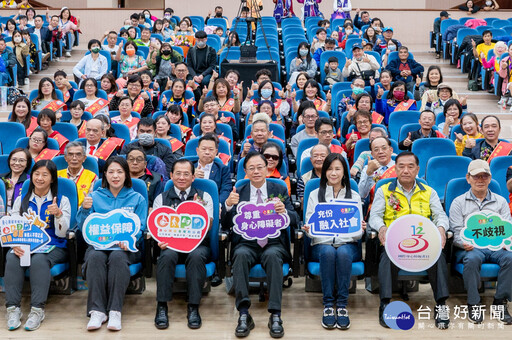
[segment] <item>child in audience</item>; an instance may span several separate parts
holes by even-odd
[[[341,70],[339,69],[339,65],[337,57],[331,56],[333,57],[329,57],[328,61],[325,66],[325,71],[326,75],[324,83],[325,85],[329,85],[332,90],[332,87],[335,83],[343,81],[342,74]]]

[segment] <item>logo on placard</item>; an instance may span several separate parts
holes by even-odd
[[[388,326],[392,329],[399,330],[407,330],[411,329],[414,325],[415,321],[411,308],[405,302],[399,301],[394,301],[389,303],[386,307],[383,312],[383,318],[387,326]]]
[[[169,248],[179,252],[188,253],[194,250],[204,239],[207,233],[209,220],[207,212],[203,205],[194,201],[184,201],[175,210],[169,207],[165,206],[155,209],[151,212],[148,218],[148,229],[153,238],[159,242],[166,243]]]
[[[47,226],[31,208],[29,211],[24,213],[23,216],[5,216],[0,220],[1,236],[1,244],[5,247],[11,247],[25,245],[29,245],[31,254],[51,241],[50,237],[45,230]]]
[[[403,240],[398,245],[399,249],[405,253],[411,253],[409,254],[419,253],[427,249],[429,245],[429,242],[423,238],[424,234],[423,229],[423,223],[419,221],[418,226],[412,225],[411,228],[413,229],[411,237]]]

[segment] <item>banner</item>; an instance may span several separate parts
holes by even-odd
[[[243,202],[237,205],[237,215],[234,216],[233,221],[234,224],[233,231],[240,235],[247,240],[263,240],[269,238],[275,238],[280,237],[281,229],[285,229],[289,226],[290,222],[289,216],[286,213],[282,214],[275,213],[274,202],[259,204],[255,204],[247,202]]]
[[[122,209],[115,209],[105,214],[97,213],[90,214],[85,221],[82,229],[82,233],[85,241],[97,250],[121,250],[118,243],[124,243],[130,252],[137,252],[136,243],[137,242],[136,235],[139,233],[141,225],[139,217],[135,214]]]
[[[472,245],[477,248],[486,248],[495,251],[505,248],[512,251],[512,225],[509,221],[503,220],[497,213],[487,210],[483,210],[469,215],[466,219],[464,227],[461,229],[460,234],[461,238],[467,243]]]
[[[194,201],[184,201],[175,210],[167,206],[164,206],[153,210],[149,215],[147,224],[149,232],[156,241],[166,243],[168,248],[182,253],[190,253],[199,246],[206,236],[209,225],[209,218],[206,209],[201,203]]]
[[[312,236],[325,237],[353,237],[361,235],[362,229],[361,230],[362,213],[359,208],[358,203],[354,200],[342,200],[325,203],[320,203],[315,206],[315,210],[306,223],[310,226],[310,233]]]
[[[385,249],[388,256],[393,263],[401,269],[411,272],[417,272],[426,270],[436,263],[442,251],[441,244],[441,236],[437,228],[432,221],[420,215],[410,214],[401,217],[397,219],[389,226],[386,234]]]
[[[30,254],[43,250],[44,246],[50,242],[50,238],[46,231],[47,224],[39,218],[33,210],[29,210],[29,212],[22,215],[24,216],[5,216],[0,219],[0,224],[1,236],[0,238],[2,247],[21,247],[25,253],[20,259],[20,266],[30,266]]]

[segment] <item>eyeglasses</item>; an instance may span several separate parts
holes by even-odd
[[[260,166],[256,167],[250,167],[246,169],[246,172],[250,173],[254,173],[256,171],[261,172],[267,167],[263,166]]]
[[[333,131],[327,130],[325,131],[319,131],[318,134],[324,136],[333,134]]]
[[[30,139],[33,143],[40,144],[44,143],[44,140],[43,139],[31,138]]]
[[[69,156],[71,158],[80,158],[84,156],[84,154],[80,152],[76,153],[67,153],[66,156]]]
[[[127,162],[130,163],[142,163],[146,160],[142,157],[129,157],[128,159],[127,157]]]
[[[305,119],[303,120],[313,120],[318,118],[318,116],[316,115],[306,115],[302,117]]]
[[[96,87],[94,84],[87,84],[83,87],[89,88]]]
[[[264,156],[267,160],[271,160],[271,159],[275,161],[278,161],[280,157],[278,156],[280,155],[264,154]]]
[[[218,106],[218,104],[216,103],[210,103],[202,105],[205,107],[203,108],[213,108]]]
[[[368,125],[371,123],[367,120],[358,120],[360,121],[356,121],[356,125]]]
[[[488,180],[490,177],[490,175],[486,173],[482,173],[482,174],[475,175],[471,175],[471,177],[477,180]]]
[[[27,159],[23,159],[13,158],[11,160],[12,163],[16,163],[23,164],[27,163]]]

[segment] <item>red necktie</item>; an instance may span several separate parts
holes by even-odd
[[[95,146],[92,146],[91,144],[90,148],[89,155],[93,155],[94,154]]]

